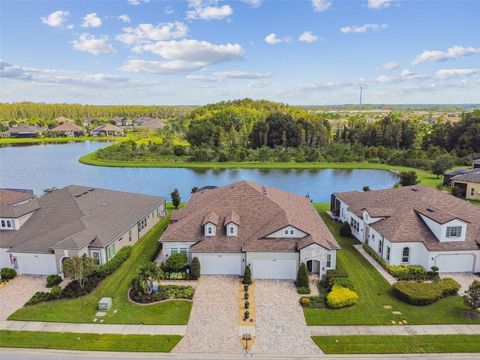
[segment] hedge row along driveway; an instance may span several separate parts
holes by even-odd
[[[21,308],[10,316],[8,320],[20,320],[81,323],[91,323],[97,310],[97,303],[103,297],[113,297],[113,306],[105,318],[103,323],[118,324],[178,325],[188,324],[192,303],[187,301],[172,301],[146,306],[141,306],[133,304],[128,301],[127,294],[132,279],[137,273],[141,265],[151,260],[157,250],[159,238],[169,222],[170,214],[168,214],[134,245],[130,257],[111,275],[106,279],[90,294],[72,300],[58,300]]]
[[[329,207],[328,203],[316,204],[317,209],[342,248],[337,255],[350,277],[359,296],[359,303],[351,307],[336,310],[304,308],[304,312],[307,324],[311,326],[318,325],[390,325],[392,321],[406,320],[408,324],[446,324],[479,323],[464,316],[464,311],[467,310],[460,296],[451,296],[440,300],[433,304],[425,306],[416,306],[405,303],[394,296],[388,283],[377,271],[353,246],[359,243],[353,239],[339,236],[339,225],[334,223],[326,213]],[[394,315],[392,311],[400,311],[400,315]]]

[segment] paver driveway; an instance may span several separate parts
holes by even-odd
[[[10,314],[23,306],[33,295],[35,293],[39,291],[46,291],[45,284],[46,286],[46,277],[18,276],[1,287],[0,288],[0,320],[6,320]]]
[[[217,276],[202,276],[196,286],[191,313],[185,336],[174,349],[173,352],[184,353],[243,353],[243,349],[240,342],[238,324],[239,316],[239,281],[238,277]]]
[[[322,354],[321,350],[315,345],[310,336],[310,332],[305,322],[303,311],[299,302],[299,296],[292,282],[288,281],[262,280],[255,280],[256,290],[255,298],[256,320],[256,337],[251,350],[252,353],[261,354],[290,354],[309,355]]]
[[[456,281],[461,285],[461,288],[459,292],[460,295],[463,295],[465,291],[469,288],[470,284],[475,280],[480,280],[480,277],[472,273],[441,273],[440,276],[442,278],[452,278]]]

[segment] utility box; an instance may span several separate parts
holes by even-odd
[[[103,297],[98,303],[98,309],[101,310],[106,311],[110,309],[112,305],[112,298],[107,297]]]

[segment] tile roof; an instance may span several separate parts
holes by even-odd
[[[192,251],[205,252],[276,251],[294,251],[314,243],[329,249],[339,249],[338,244],[309,200],[303,197],[274,188],[270,188],[248,181],[242,181],[227,186],[195,192],[185,206],[175,212],[172,217],[173,222],[168,227],[159,241],[198,241],[192,247]],[[305,238],[266,238],[271,234],[287,226],[292,226],[306,233]],[[215,213],[219,219],[215,237],[204,236],[203,227],[206,218],[210,218]],[[237,236],[226,236],[225,222],[231,219],[241,222],[239,226]]]
[[[478,168],[470,171],[464,174],[454,176],[451,180],[452,181],[466,182],[473,183],[480,183],[480,168]]]
[[[11,135],[20,134],[27,134],[25,133],[31,134],[35,134],[43,132],[45,129],[34,125],[30,126],[31,125],[21,125],[19,126],[10,128],[10,129],[6,131],[7,133]]]
[[[4,189],[0,188],[0,207],[12,205],[21,202],[34,198],[33,194],[26,192],[21,191],[17,191],[10,189]]]
[[[92,132],[108,131],[109,132],[121,132],[123,131],[121,128],[111,124],[106,124],[99,126],[92,130]]]
[[[55,132],[80,132],[84,130],[83,128],[71,122],[67,121],[58,126],[50,130],[50,131]]]
[[[19,230],[0,230],[0,248],[9,248],[13,251],[23,252],[50,253],[54,248],[65,249],[79,249],[90,243],[96,247],[104,247],[114,240],[165,201],[162,197],[153,196],[73,185],[71,185],[35,199],[24,205],[15,208],[23,208],[36,201],[38,207],[33,214]]]
[[[373,213],[378,217],[385,218],[369,225],[392,242],[423,242],[427,249],[433,251],[480,250],[480,207],[471,204],[447,193],[420,185],[366,192],[353,192],[335,193],[334,196],[348,205],[349,209],[361,219],[364,209],[373,217]],[[453,219],[459,219],[467,223],[466,241],[448,242],[439,242],[422,219],[421,214],[442,224]],[[382,209],[386,209],[382,216]]]

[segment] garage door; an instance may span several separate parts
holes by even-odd
[[[441,255],[437,256],[436,261],[436,265],[439,269],[440,272],[472,272],[473,268],[473,262],[474,258],[473,254],[460,254],[456,255]]]
[[[56,274],[57,272],[55,260],[55,256],[47,254],[36,254],[14,253],[13,255],[17,257],[17,260],[19,268],[18,270],[20,274],[43,275],[47,275]]]
[[[296,260],[281,260],[259,259],[254,259],[252,263],[252,277],[259,279],[296,279]]]
[[[201,268],[201,274],[208,275],[241,275],[241,270],[242,258],[240,254],[193,254],[193,256],[197,256],[200,262]]]

